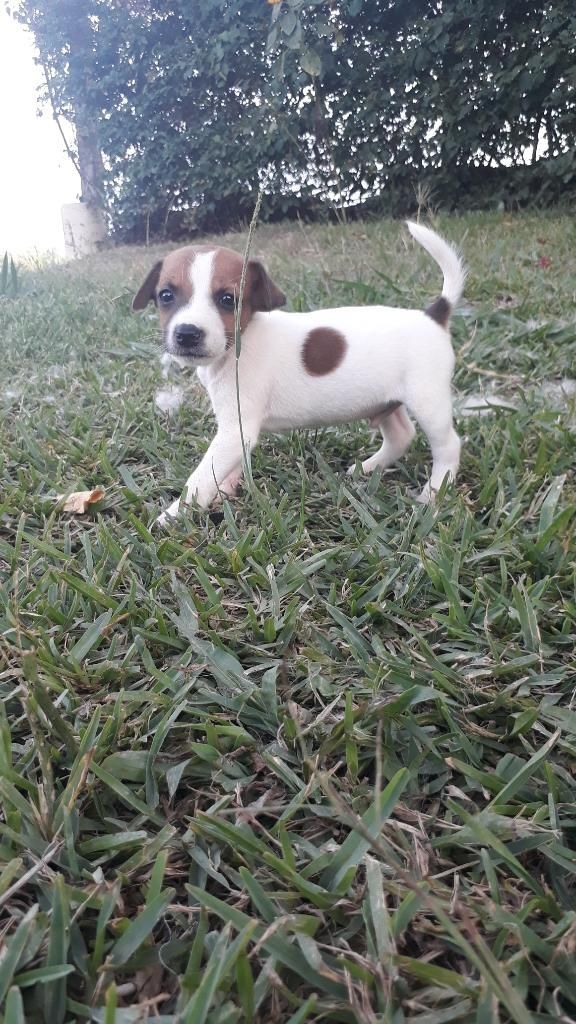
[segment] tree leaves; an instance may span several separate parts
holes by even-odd
[[[247,0],[241,4],[124,4],[103,0],[94,9],[93,30],[82,87],[106,157],[108,199],[115,232],[126,241],[226,228],[250,216],[258,184],[264,187],[261,220],[290,216],[322,217],[333,204],[384,203],[390,213],[413,209],[415,188],[432,190],[435,201],[455,205],[546,202],[562,197],[576,181],[573,153],[576,136],[576,111],[570,97],[575,68],[576,12],[568,0],[554,5],[524,5],[511,0],[498,4],[457,0],[440,8],[424,1],[391,5],[385,0],[340,0],[336,5],[317,0],[286,0],[281,4]],[[43,0],[21,7],[21,15],[34,30],[58,113],[68,114],[74,106],[79,72],[69,54],[70,26],[67,0]],[[2,277],[8,282],[7,262]]]

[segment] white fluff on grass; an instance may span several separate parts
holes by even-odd
[[[155,405],[158,410],[170,416],[177,412],[182,404],[185,394],[185,388],[182,386],[168,383],[169,379],[179,376],[182,371],[181,368],[174,358],[168,353],[164,352],[160,358],[163,379],[167,382],[167,386],[158,390],[155,396]]]
[[[169,415],[173,415],[180,407],[184,399],[184,388],[176,385],[172,385],[168,387],[158,390],[155,396],[155,405],[160,411]]]

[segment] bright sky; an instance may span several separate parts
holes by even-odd
[[[77,201],[80,187],[78,175],[65,151],[60,134],[48,108],[43,108],[43,117],[38,117],[37,89],[42,82],[42,72],[33,62],[34,50],[33,39],[30,33],[9,18],[0,0],[0,119],[3,143],[0,164],[0,257],[7,248],[14,256],[37,252],[55,251],[63,254],[63,236],[60,207],[64,203]],[[70,128],[64,125],[69,139]]]

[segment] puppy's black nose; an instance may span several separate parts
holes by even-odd
[[[178,345],[183,348],[191,348],[198,347],[205,337],[205,331],[194,324],[189,324],[185,323],[179,325],[175,330],[174,336]]]

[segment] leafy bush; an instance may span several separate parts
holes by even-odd
[[[208,0],[198,5],[185,0],[132,0],[86,0],[81,19],[74,0],[21,0],[20,15],[33,28],[55,108],[70,117],[81,111],[97,125],[106,166],[108,199],[115,231],[125,240],[224,229],[250,216],[257,186],[264,187],[263,221],[293,216],[323,217],[338,207],[373,206],[402,213],[414,206],[414,189],[426,184],[440,203],[455,206],[559,201],[575,189],[576,108],[574,104],[576,9],[569,0],[538,5],[530,0],[457,0],[441,5],[431,0],[336,0],[286,0],[270,5],[261,0]]]

